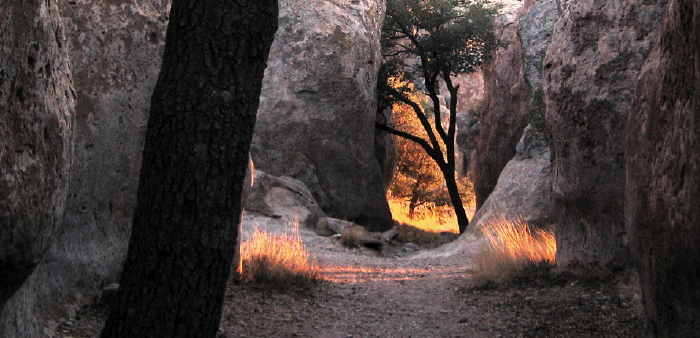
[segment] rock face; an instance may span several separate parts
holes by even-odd
[[[516,147],[525,127],[532,121],[542,118],[542,104],[538,98],[542,85],[542,67],[543,57],[550,40],[558,14],[556,0],[548,0],[530,4],[515,21],[506,23],[502,30],[501,39],[508,45],[497,52],[493,59],[484,69],[486,103],[485,115],[481,121],[481,133],[479,137],[476,157],[475,188],[477,208],[481,207],[494,189],[502,169],[515,154]],[[538,130],[542,128],[536,124]]]
[[[552,227],[552,204],[549,193],[551,183],[550,148],[540,134],[536,133],[531,125],[526,128],[517,148],[516,155],[504,168],[498,180],[496,187],[484,204],[474,216],[468,228],[470,232],[476,234],[492,220],[502,217],[508,220],[521,218],[530,225],[546,228]]]
[[[698,132],[700,128],[700,3],[693,0],[670,0],[659,43],[644,66],[630,115],[626,145],[626,225],[630,235],[630,241],[639,271],[648,323],[647,328],[650,337],[695,337],[700,330],[700,289],[698,285],[700,266],[700,188],[700,141]]]
[[[252,148],[253,159],[260,169],[276,176],[287,176],[304,181],[326,213],[351,220],[375,230],[388,229],[391,225],[391,216],[385,197],[380,169],[374,153],[374,143],[376,106],[375,89],[380,56],[380,33],[384,12],[384,2],[377,0],[339,1],[301,1],[282,0],[280,4],[280,27],[271,50],[265,77]]]
[[[88,301],[106,284],[116,280],[126,251],[139,174],[143,141],[149,107],[149,98],[159,71],[169,0],[133,1],[60,1],[75,84],[76,100],[76,150],[62,232],[33,274],[9,302],[0,319],[0,336],[6,337],[27,336],[51,336],[50,325],[46,318],[66,317]]]
[[[387,132],[376,129],[375,132],[375,142],[374,140],[375,157],[379,164],[383,184],[385,194],[391,185],[396,171],[396,167],[399,159],[396,136]],[[387,111],[382,114],[383,115],[377,114],[377,122],[382,123],[386,123],[386,118],[390,119],[389,123],[393,123],[393,114],[391,111]]]
[[[481,129],[478,142],[475,169],[475,179],[474,186],[476,197],[476,207],[480,208],[494,189],[501,171],[508,161],[514,156],[517,143],[528,123],[528,111],[529,89],[524,77],[523,53],[521,44],[517,36],[516,22],[509,22],[504,25],[500,34],[500,39],[507,43],[506,47],[497,51],[492,59],[484,68],[485,113],[481,118]]]
[[[72,162],[74,117],[74,94],[63,30],[57,6],[54,1],[21,1],[1,0],[0,5],[0,102],[0,312],[7,300],[33,271],[39,261],[54,240],[61,227],[67,193],[69,174]]]
[[[456,115],[457,133],[455,141],[458,152],[456,163],[456,171],[457,177],[464,177],[469,173],[473,173],[477,151],[477,144],[481,126],[480,121],[470,114],[466,113],[459,113]]]
[[[648,1],[581,0],[568,2],[555,28],[545,61],[545,96],[547,129],[551,132],[554,178],[552,191],[557,215],[555,220],[558,248],[557,261],[560,266],[599,266],[612,269],[629,266],[628,250],[623,246],[624,224],[623,216],[625,179],[624,162],[624,141],[628,114],[639,71],[647,56],[662,14],[664,0]]]

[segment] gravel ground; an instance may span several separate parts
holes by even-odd
[[[631,284],[594,282],[571,279],[477,289],[471,288],[473,272],[470,263],[477,241],[466,237],[436,249],[404,254],[397,246],[389,253],[383,255],[368,249],[346,249],[330,238],[320,237],[309,231],[301,231],[307,248],[320,267],[322,280],[313,287],[277,289],[264,288],[251,282],[229,283],[218,337],[555,337],[643,337],[643,324],[638,289]],[[97,305],[87,307],[56,330],[60,337],[97,337],[108,309]],[[268,230],[279,230],[281,225],[268,225]],[[248,217],[247,224],[257,222]]]

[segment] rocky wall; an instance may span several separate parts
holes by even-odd
[[[552,158],[553,183],[552,192],[557,213],[555,219],[558,247],[557,262],[562,267],[602,268],[611,271],[630,266],[628,249],[624,245],[625,231],[623,215],[624,203],[625,169],[624,143],[628,116],[639,72],[650,51],[663,11],[664,0],[635,1],[603,0],[580,0],[561,3],[564,12],[556,25],[546,56],[544,68],[544,99],[546,107],[546,124],[549,131],[553,153]]]
[[[76,92],[75,152],[61,232],[32,275],[8,304],[0,319],[0,337],[35,337],[52,335],[53,320],[67,318],[83,304],[94,301],[101,287],[117,279],[126,252],[139,175],[142,149],[151,92],[159,72],[169,0],[132,1],[112,0],[99,2],[79,0],[58,2],[65,27]]]
[[[631,108],[626,144],[626,227],[639,272],[646,312],[648,337],[695,337],[700,331],[700,227],[700,126],[700,3],[693,0],[670,0],[658,44],[644,66]]]
[[[480,133],[477,143],[474,183],[477,209],[481,207],[494,189],[502,169],[515,154],[516,145],[524,129],[528,123],[528,105],[530,89],[525,81],[522,46],[517,34],[517,21],[505,22],[498,37],[507,45],[497,51],[490,62],[483,67],[485,105],[485,109],[481,119]]]
[[[1,0],[0,5],[0,96],[0,313],[6,302],[33,271],[61,228],[72,162],[74,119],[74,95],[67,48],[58,8],[55,1],[21,1]]]

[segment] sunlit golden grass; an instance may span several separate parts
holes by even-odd
[[[400,223],[409,225],[421,230],[437,233],[444,232],[451,232],[458,233],[458,225],[451,207],[446,207],[431,209],[419,207],[414,218],[408,217],[408,203],[400,199],[390,198],[388,202],[394,220]]]
[[[550,265],[554,263],[557,249],[556,242],[553,232],[540,229],[533,229],[522,219],[508,220],[498,216],[481,229],[484,235],[484,242],[480,252],[476,257],[477,273],[475,277],[478,283],[485,283],[489,281],[502,282],[512,277],[521,270],[534,264],[538,265],[543,261]]]
[[[302,285],[317,281],[319,277],[318,268],[310,259],[309,253],[304,246],[296,225],[289,234],[271,234],[255,229],[249,241],[241,243],[241,256],[238,273],[241,279],[250,280],[270,285],[276,285],[282,287],[290,283]]]

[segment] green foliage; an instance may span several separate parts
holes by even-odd
[[[406,65],[416,72],[410,72],[421,77],[439,73],[442,77],[472,72],[484,62],[488,60],[493,51],[499,46],[494,27],[494,21],[500,7],[487,1],[451,0],[388,0],[386,18],[383,30],[383,49],[387,57],[392,58],[397,57],[404,60],[408,57],[418,57],[422,63],[418,66]]]

